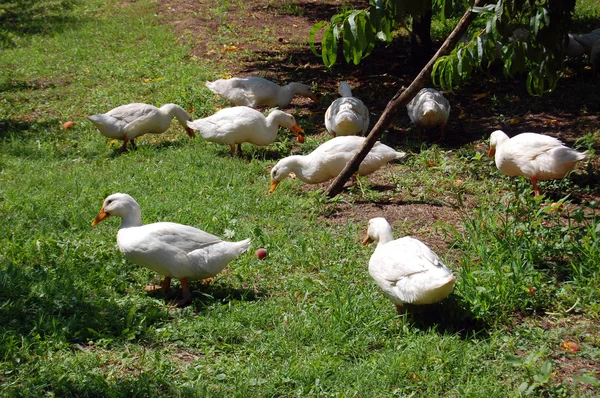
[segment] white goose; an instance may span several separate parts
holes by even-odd
[[[565,146],[560,140],[549,136],[535,133],[522,133],[510,139],[502,130],[495,130],[490,137],[490,145],[488,156],[495,157],[495,164],[502,173],[508,176],[524,176],[530,179],[534,189],[536,198],[541,194],[537,185],[538,180],[558,179],[563,177],[576,166],[577,162],[586,158],[586,154],[578,152]]]
[[[403,304],[431,304],[443,300],[452,292],[456,279],[455,275],[444,265],[440,259],[430,248],[420,241],[409,236],[394,240],[392,228],[385,218],[379,217],[369,220],[367,235],[361,244],[366,245],[373,241],[378,242],[375,251],[369,260],[369,273],[384,293],[396,306],[398,313],[401,313]]]
[[[304,84],[295,82],[290,83],[284,86],[280,86],[273,82],[260,77],[236,77],[228,79],[221,79],[211,82],[207,81],[205,84],[213,92],[231,101],[236,105],[241,105],[255,108],[264,106],[271,107],[278,106],[282,108],[287,107],[296,95],[307,97],[317,101],[315,94],[311,91],[310,87]]]
[[[444,140],[445,132],[445,128],[450,112],[450,105],[448,100],[437,90],[430,88],[424,88],[418,92],[416,96],[407,104],[407,109],[410,120],[418,127],[420,137],[421,129],[428,129],[440,125],[440,137],[438,141]]]
[[[364,135],[368,129],[369,125],[369,112],[367,108],[361,100],[352,96],[351,89],[347,82],[342,81],[339,86],[338,91],[342,97],[333,101],[327,110],[325,116],[325,124],[327,129],[334,137],[338,136],[355,135],[359,134]]]
[[[102,208],[92,224],[93,226],[110,216],[116,216],[122,219],[117,236],[117,243],[120,250],[128,260],[137,265],[143,266],[165,276],[161,286],[163,290],[168,291],[172,277],[180,280],[183,292],[182,298],[176,305],[181,306],[191,301],[191,293],[188,286],[188,281],[210,278],[223,270],[227,264],[248,249],[251,239],[235,242],[226,242],[213,235],[193,227],[169,222],[161,222],[143,225],[139,204],[128,194],[116,193],[109,196],[104,200]]]
[[[261,112],[245,106],[240,106],[223,109],[208,117],[186,122],[191,129],[199,131],[203,138],[212,142],[230,145],[232,154],[235,153],[235,145],[238,145],[238,155],[242,156],[241,143],[246,142],[261,146],[269,145],[275,141],[280,125],[289,129],[298,137],[299,144],[304,142],[304,132],[291,115],[279,110],[273,110],[266,118]]]
[[[270,193],[274,191],[279,183],[283,180],[292,172],[304,183],[315,184],[327,181],[338,176],[346,165],[360,149],[367,138],[358,136],[340,136],[325,142],[308,155],[293,155],[282,159],[271,169],[271,180]],[[377,141],[360,165],[357,174],[362,175],[371,174],[392,160],[404,158],[406,153],[397,151]]]
[[[194,136],[193,131],[186,126],[186,121],[191,120],[191,118],[183,108],[175,104],[167,104],[159,108],[152,105],[141,103],[132,103],[120,106],[104,114],[96,114],[87,117],[105,137],[125,141],[119,151],[124,152],[129,141],[135,150],[134,139],[145,134],[160,134],[165,132],[169,127],[174,116],[185,129],[190,138]]]

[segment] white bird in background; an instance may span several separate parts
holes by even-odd
[[[419,305],[436,303],[444,299],[452,292],[456,279],[455,275],[443,264],[441,260],[430,248],[420,241],[409,236],[394,240],[392,228],[385,218],[377,217],[369,220],[367,235],[361,244],[366,245],[371,242],[377,242],[377,246],[369,261],[369,273],[384,293],[396,306],[398,313],[401,313],[404,304],[412,304]]]
[[[407,104],[407,109],[410,120],[416,125],[419,130],[419,137],[422,129],[427,129],[440,126],[440,137],[438,141],[444,140],[445,132],[445,127],[449,118],[450,108],[449,101],[445,98],[441,92],[431,88],[424,88],[418,92],[416,96]]]
[[[279,183],[287,177],[293,171],[297,178],[306,184],[315,184],[327,181],[338,176],[348,162],[350,162],[363,145],[366,138],[359,136],[340,136],[325,142],[308,155],[293,155],[282,159],[271,169],[271,180],[270,193],[274,191]],[[357,175],[364,175],[371,174],[392,160],[404,158],[406,153],[397,151],[377,141],[358,168]]]
[[[333,101],[327,110],[325,116],[325,124],[328,131],[334,137],[338,136],[355,135],[359,134],[364,135],[368,129],[369,125],[369,112],[367,108],[361,100],[352,96],[351,89],[347,82],[342,81],[339,86],[338,91],[342,97]]]
[[[192,119],[185,110],[178,105],[174,104],[167,104],[159,108],[152,105],[141,103],[133,103],[117,107],[104,114],[96,114],[87,117],[105,137],[125,141],[119,151],[122,152],[126,151],[127,142],[131,142],[132,147],[135,149],[134,139],[145,134],[163,134],[169,127],[174,116],[184,128],[190,137],[194,137],[194,132],[185,123]]]
[[[92,223],[92,227],[110,216],[116,216],[122,219],[117,235],[117,244],[120,250],[127,259],[133,263],[147,268],[165,276],[161,286],[164,291],[168,291],[172,277],[180,280],[183,292],[181,300],[177,302],[177,306],[182,306],[191,301],[192,296],[188,285],[188,281],[210,278],[222,271],[229,262],[235,259],[249,248],[251,239],[247,239],[237,242],[226,242],[215,236],[194,227],[168,222],[161,222],[143,225],[140,206],[131,195],[120,193],[114,193],[106,198],[98,215]]]
[[[586,153],[581,153],[566,146],[558,139],[545,135],[529,132],[520,134],[510,138],[501,130],[495,130],[490,137],[490,145],[488,156],[495,157],[495,164],[502,173],[508,176],[516,176],[520,175],[529,178],[533,186],[536,197],[541,195],[536,181],[562,178],[575,167],[578,162],[586,158]]]
[[[186,122],[189,127],[200,132],[203,138],[211,142],[230,145],[232,154],[235,154],[235,144],[238,148],[237,152],[241,157],[241,143],[246,142],[261,146],[269,145],[275,141],[280,125],[289,129],[297,136],[299,144],[304,142],[304,132],[292,115],[279,110],[274,110],[266,117],[260,112],[244,105],[223,109],[208,117]]]
[[[274,107],[278,106],[282,108],[287,107],[296,95],[310,98],[314,101],[318,100],[308,85],[296,82],[292,82],[284,86],[280,86],[273,82],[260,77],[236,77],[228,79],[221,79],[211,82],[208,81],[204,84],[213,92],[229,100],[239,106],[248,106],[253,108],[266,106],[267,107]]]

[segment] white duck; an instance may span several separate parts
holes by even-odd
[[[308,155],[293,155],[282,159],[271,169],[271,180],[270,193],[274,191],[279,183],[292,172],[304,183],[315,184],[327,181],[338,176],[346,165],[362,147],[366,138],[359,136],[340,136],[325,142]],[[397,151],[377,141],[372,149],[360,165],[357,174],[362,175],[371,174],[392,160],[405,157],[406,153]]]
[[[530,132],[520,134],[510,139],[502,130],[495,130],[490,137],[490,145],[488,156],[495,157],[495,164],[502,173],[508,176],[524,176],[530,179],[534,189],[536,198],[541,194],[537,185],[538,180],[558,179],[563,177],[576,166],[577,162],[586,158],[586,154],[578,152],[566,146],[558,139],[545,135]]]
[[[132,103],[117,107],[104,114],[97,114],[88,116],[88,119],[97,127],[101,134],[109,138],[125,141],[119,151],[124,152],[129,141],[135,150],[134,139],[145,134],[160,134],[165,132],[169,127],[174,116],[185,129],[190,138],[194,136],[194,132],[186,126],[186,121],[191,120],[191,118],[183,108],[175,104],[167,104],[159,108],[152,105],[141,103]]]
[[[261,146],[269,145],[275,141],[280,125],[289,129],[298,137],[299,144],[304,142],[304,132],[291,115],[279,110],[273,110],[266,118],[261,112],[245,106],[240,106],[223,109],[208,117],[186,122],[191,129],[199,131],[203,138],[212,142],[230,145],[232,154],[235,153],[235,145],[238,145],[238,155],[242,156],[241,143],[246,142]]]
[[[455,275],[444,265],[440,259],[430,248],[420,241],[409,236],[394,240],[392,229],[385,218],[379,217],[369,220],[367,235],[361,244],[366,245],[373,241],[378,242],[375,251],[369,260],[369,273],[388,298],[396,305],[397,311],[401,313],[403,304],[414,304],[418,305],[435,303],[445,298],[452,292],[456,279]]]
[[[325,124],[327,129],[334,137],[338,136],[355,135],[359,134],[364,135],[368,129],[369,125],[369,112],[367,108],[361,100],[352,96],[351,89],[347,82],[342,81],[339,86],[338,91],[342,97],[333,101],[327,110],[325,116]]]
[[[310,87],[302,83],[292,82],[284,86],[280,86],[273,82],[260,77],[235,77],[228,79],[220,79],[212,82],[206,81],[206,86],[215,93],[222,96],[237,105],[249,106],[254,108],[263,106],[272,107],[278,106],[282,108],[287,107],[296,95],[307,97],[317,101],[315,94],[311,91]]]
[[[183,292],[182,298],[176,305],[181,306],[191,301],[191,293],[188,286],[188,281],[210,278],[223,270],[226,265],[248,249],[251,239],[235,242],[226,242],[213,235],[193,227],[169,222],[161,222],[143,225],[139,204],[128,194],[116,193],[109,196],[104,200],[102,208],[93,222],[92,227],[111,215],[121,217],[122,221],[117,234],[117,243],[120,250],[128,260],[137,265],[143,266],[165,276],[161,286],[164,291],[169,289],[171,279],[175,278],[180,280]]]
[[[444,140],[445,132],[445,128],[450,112],[450,105],[448,100],[437,90],[430,88],[424,88],[418,92],[416,96],[407,104],[407,109],[410,120],[418,127],[420,137],[421,129],[428,129],[440,125],[440,137],[438,141]]]

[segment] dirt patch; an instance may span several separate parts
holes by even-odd
[[[304,108],[309,105],[315,126],[322,126],[324,110],[337,95],[337,87],[340,80],[348,81],[355,95],[363,100],[371,112],[371,125],[375,123],[390,99],[403,86],[408,86],[421,69],[410,58],[408,37],[399,37],[387,48],[380,44],[359,66],[347,65],[340,55],[341,62],[330,72],[322,65],[320,58],[313,54],[308,45],[309,32],[316,22],[328,20],[343,7],[367,8],[368,1],[305,0],[287,1],[252,0],[224,6],[215,0],[202,2],[190,0],[160,0],[158,15],[165,21],[173,25],[179,36],[193,47],[192,53],[197,57],[224,65],[231,75],[260,75],[278,82],[298,81],[315,85],[320,96],[321,106],[295,100],[291,106]],[[532,97],[527,94],[524,79],[510,80],[503,78],[501,70],[491,69],[488,74],[482,72],[453,93],[445,93],[453,105],[447,129],[447,138],[441,146],[454,148],[479,139],[488,138],[492,130],[502,129],[511,136],[521,132],[530,131],[552,135],[571,143],[599,125],[600,102],[597,98],[599,80],[593,81],[586,58],[571,63],[554,94],[541,97]],[[397,133],[415,134],[406,113],[401,112],[395,125],[391,127],[389,135]],[[430,142],[437,139],[438,131],[426,137]]]

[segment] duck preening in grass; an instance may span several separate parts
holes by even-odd
[[[99,213],[93,222],[92,227],[108,217],[115,216],[122,219],[117,235],[117,244],[120,250],[127,259],[137,265],[143,266],[164,276],[161,288],[166,291],[169,287],[172,278],[180,279],[182,289],[182,299],[177,302],[177,306],[182,306],[191,301],[192,296],[188,285],[188,281],[205,279],[210,278],[222,271],[229,262],[235,259],[249,248],[251,239],[247,239],[237,242],[228,242],[201,230],[190,226],[168,222],[161,222],[143,225],[140,206],[133,197],[127,194],[115,193],[106,198]]]
[[[510,138],[501,130],[497,130],[491,133],[488,156],[495,157],[495,164],[502,173],[508,176],[525,176],[531,181],[536,197],[540,195],[537,180],[560,179],[573,169],[579,161],[585,159],[587,155],[567,147],[558,139],[545,135],[529,132],[520,134]]]
[[[308,155],[293,155],[282,159],[271,169],[271,180],[270,193],[274,191],[279,183],[293,171],[297,178],[308,184],[315,184],[324,182],[337,177],[346,165],[360,149],[367,138],[358,136],[340,136],[325,142]],[[398,151],[377,141],[359,167],[357,175],[367,175],[374,172],[392,160],[404,158],[406,153]]]
[[[407,110],[410,120],[415,124],[419,131],[419,137],[422,129],[429,129],[440,125],[440,137],[438,141],[443,140],[445,135],[445,129],[451,108],[448,100],[444,97],[442,93],[432,88],[424,88],[418,92],[416,96],[407,104]]]
[[[342,81],[339,86],[338,91],[342,97],[334,100],[327,110],[325,116],[325,122],[326,128],[334,137],[338,136],[355,135],[364,135],[368,129],[369,125],[369,112],[367,108],[361,100],[352,96],[351,89],[347,82]]]
[[[190,137],[194,136],[193,130],[187,127],[186,122],[192,119],[185,110],[178,105],[174,104],[166,104],[159,108],[152,105],[141,103],[130,103],[132,104],[123,105],[113,109],[106,113],[88,116],[88,118],[104,136],[113,139],[123,140],[124,142],[118,151],[125,152],[129,141],[133,148],[136,149],[134,139],[145,134],[163,134],[169,127],[174,116],[184,128]]]
[[[275,141],[280,126],[290,129],[297,137],[299,143],[304,143],[304,131],[296,122],[293,116],[280,110],[274,110],[266,117],[260,112],[249,107],[242,106],[223,109],[208,117],[186,122],[188,126],[192,129],[200,132],[204,139],[216,143],[230,145],[232,154],[235,154],[235,145],[238,145],[237,153],[241,156],[241,144],[247,142],[261,146],[269,145]]]
[[[296,82],[292,82],[284,86],[280,86],[273,82],[260,77],[235,77],[228,79],[221,79],[211,82],[207,81],[205,84],[213,92],[231,101],[236,105],[241,105],[255,108],[264,106],[269,107],[273,107],[278,106],[282,108],[287,107],[295,96],[301,96],[310,98],[314,101],[318,100],[308,85]]]
[[[455,275],[445,266],[437,255],[427,246],[419,240],[409,236],[394,240],[392,228],[385,218],[378,217],[369,220],[367,235],[361,244],[366,245],[371,242],[377,242],[377,246],[369,261],[369,273],[384,293],[396,306],[398,313],[402,312],[403,304],[412,304],[416,305],[431,304],[441,301],[452,292],[456,279]]]

